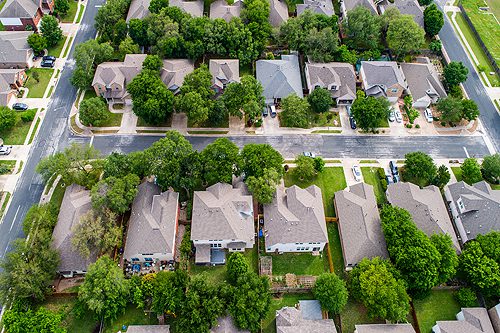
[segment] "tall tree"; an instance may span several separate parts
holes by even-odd
[[[379,127],[382,120],[387,119],[389,112],[389,103],[386,99],[382,98],[375,98],[371,96],[366,97],[365,93],[362,91],[358,91],[356,99],[352,105],[351,109],[352,115],[356,121],[358,126],[365,131],[375,131]]]
[[[433,185],[437,186],[441,189],[450,181],[451,177],[450,173],[448,169],[445,165],[441,165],[437,170],[436,176],[435,177],[433,181]]]
[[[169,4],[169,1],[167,0],[151,0],[149,7],[149,11],[152,13],[160,13],[160,12],[163,8],[167,8]]]
[[[380,17],[374,14],[367,8],[363,6],[358,6],[348,12],[349,19],[347,20],[346,31],[349,38],[348,43],[353,47],[357,49],[375,49],[379,47],[381,40],[381,32],[382,24]]]
[[[182,270],[176,270],[173,272],[162,271],[157,273],[151,285],[152,293],[152,310],[158,315],[162,315],[167,314],[175,316],[181,310],[185,297],[186,288],[189,281],[189,277],[186,271]]]
[[[306,181],[310,180],[314,177],[316,176],[316,172],[315,163],[314,159],[307,157],[303,155],[298,155],[295,160],[296,167],[293,170],[294,175],[295,175],[301,180],[306,180]]]
[[[140,19],[131,19],[128,24],[129,24],[129,35],[135,43],[141,46],[143,46],[147,45],[148,41],[147,34],[147,22]]]
[[[448,65],[444,67],[444,72],[443,72],[445,80],[445,81],[448,85],[449,86],[454,86],[459,84],[463,82],[467,79],[468,71],[469,73],[468,68],[464,66],[462,62],[457,62],[453,61],[448,64]]]
[[[460,122],[463,116],[463,108],[461,100],[452,96],[448,96],[448,97],[440,100],[437,104],[437,109],[441,114],[441,120],[447,122],[455,123]]]
[[[328,112],[332,104],[332,100],[331,93],[327,89],[321,88],[315,88],[312,92],[307,98],[312,110],[317,113],[321,113]]]
[[[272,202],[274,194],[281,178],[281,177],[275,169],[264,169],[264,174],[258,177],[254,176],[247,177],[246,183],[250,191],[259,203],[264,204],[268,204]]]
[[[5,106],[0,106],[0,132],[3,133],[11,129],[15,126],[17,119],[17,117],[15,111]]]
[[[389,23],[386,40],[389,47],[391,49],[399,56],[414,52],[419,51],[425,41],[425,32],[413,19],[412,15],[402,15]]]
[[[439,273],[438,280],[437,284],[441,284],[446,282],[455,276],[458,264],[458,257],[451,238],[450,235],[444,234],[435,234],[430,237],[431,241],[441,255],[441,259],[439,269],[438,267]]]
[[[420,186],[426,186],[432,183],[435,178],[437,174],[437,168],[432,158],[428,155],[422,152],[418,151],[417,152],[407,153],[405,156],[404,174],[403,175],[406,179]]]
[[[37,33],[34,33],[29,35],[27,39],[28,45],[32,48],[34,53],[38,55],[44,51],[47,46],[47,42],[46,38],[41,35]]]
[[[466,158],[461,166],[462,176],[463,181],[470,185],[474,184],[481,181],[482,179],[481,167],[475,158]]]
[[[201,159],[203,167],[203,177],[207,185],[212,185],[218,182],[231,183],[233,174],[238,175],[239,171],[238,169],[240,162],[239,149],[233,142],[226,138],[219,138],[207,146],[201,153]]]
[[[139,177],[134,174],[129,174],[120,178],[112,176],[101,180],[95,185],[92,188],[91,196],[93,205],[96,210],[100,210],[103,208],[107,208],[118,214],[122,214],[126,212],[137,194],[137,186],[139,185],[140,181]]]
[[[62,31],[57,20],[54,16],[44,15],[41,21],[40,30],[42,35],[46,40],[48,48],[56,45],[63,39],[63,35]]]
[[[229,256],[226,267],[227,276],[229,283],[233,284],[237,283],[238,279],[242,276],[249,271],[249,265],[247,260],[242,253],[238,252],[234,252]]]
[[[500,154],[496,153],[496,154],[485,156],[482,163],[482,173],[484,178],[491,183],[496,184],[500,183]]]
[[[480,113],[477,104],[472,100],[468,99],[464,99],[461,101],[462,107],[462,118],[467,119],[465,120],[471,121],[477,119]]]
[[[95,18],[95,26],[99,33],[99,37],[100,41],[105,42],[112,41],[116,26],[119,21],[125,18],[130,4],[130,0],[112,0],[107,2],[101,7],[100,7]]]
[[[308,111],[310,106],[306,99],[301,98],[294,94],[291,94],[282,100],[282,111],[279,116],[282,124],[286,127],[292,127],[307,128],[309,125]]]
[[[265,169],[274,169],[281,179],[283,172],[283,166],[284,160],[280,153],[273,148],[268,144],[246,144],[241,152],[242,164],[241,169],[245,176],[247,178],[251,176],[259,177],[265,174]],[[261,162],[265,160],[265,164]]]
[[[31,308],[25,309],[18,309],[14,308],[6,311],[3,317],[2,322],[6,330],[10,333],[38,332],[51,333],[67,333],[66,329],[62,327],[63,314],[53,312],[42,306],[35,313]]]
[[[424,27],[427,34],[432,37],[438,34],[444,24],[444,17],[443,13],[439,9],[434,3],[424,9]]]
[[[183,95],[180,95],[176,100],[176,112],[183,112],[187,114],[190,123],[195,124],[202,124],[209,119],[209,110],[207,101],[199,93],[194,91],[191,91]]]
[[[348,297],[348,293],[345,282],[341,279],[334,273],[323,273],[318,277],[316,281],[313,289],[313,293],[316,299],[320,302],[323,309],[335,314],[339,314],[347,303]]]
[[[129,36],[125,37],[120,43],[118,48],[121,55],[123,59],[128,54],[136,54],[140,53],[140,49],[138,44],[135,43],[133,39]]]
[[[76,44],[74,56],[76,64],[76,67],[71,78],[71,83],[79,89],[86,90],[90,87],[95,73],[95,69],[99,64],[112,58],[113,53],[113,49],[110,44],[106,43],[99,44],[96,40],[92,39],[77,45]]]
[[[205,64],[201,65],[201,66],[185,76],[181,90],[181,94],[186,94],[190,92],[196,92],[201,95],[202,99],[207,99],[213,96],[214,92],[211,88],[212,86],[212,76]]]
[[[83,99],[79,106],[79,118],[82,123],[87,126],[99,126],[105,123],[109,118],[109,113],[108,106],[102,98],[98,97]]]
[[[70,8],[69,1],[67,0],[55,0],[54,3],[54,14],[58,16],[65,16],[68,12]]]

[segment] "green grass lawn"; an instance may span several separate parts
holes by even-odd
[[[132,305],[128,305],[124,313],[111,323],[112,324],[105,325],[103,332],[106,333],[115,333],[121,330],[123,325],[129,326],[130,325],[157,325],[158,321],[155,314],[148,314]]]
[[[327,227],[329,243],[329,247],[332,258],[335,273],[340,276],[345,276],[344,269],[344,263],[341,243],[338,228],[338,223],[327,223]]]
[[[71,36],[69,42],[68,40],[68,45],[65,50],[64,54],[61,56],[64,58],[66,58],[71,48],[71,44],[73,40],[73,38],[75,37]]]
[[[143,119],[140,117],[138,117],[137,126],[140,127],[170,127],[172,123],[172,116],[170,115],[166,120],[166,121],[158,125],[153,125],[148,123]]]
[[[229,116],[228,116],[220,122],[217,123],[213,122],[209,119],[201,124],[197,124],[193,123],[188,117],[188,122],[187,126],[190,128],[229,128]],[[171,122],[170,120],[170,125],[167,126],[171,126]]]
[[[314,256],[310,253],[294,253],[272,254],[272,267],[273,275],[284,275],[288,273],[299,275],[312,275],[316,276],[329,271],[328,262],[326,251],[324,251],[321,256]]]
[[[455,316],[460,310],[460,306],[455,299],[451,290],[433,290],[429,296],[424,299],[414,301],[414,305],[421,333],[430,333],[437,320],[455,320]]]
[[[63,186],[62,181],[59,181],[54,191],[50,200],[50,203],[52,203],[58,207],[60,207],[65,193],[65,186]]]
[[[383,118],[385,119],[381,119],[378,126],[380,128],[387,128],[389,127],[389,123],[387,118]]]
[[[24,87],[28,88],[29,90],[27,97],[30,98],[42,98],[49,83],[52,75],[54,71],[53,69],[38,68],[27,69],[26,73],[28,76],[28,78],[24,85]],[[39,82],[38,82],[32,78],[32,75],[35,71],[39,73]]]
[[[333,205],[334,193],[347,187],[344,172],[342,167],[327,167],[311,181],[302,181],[295,177],[292,169],[287,172],[284,178],[286,188],[295,185],[304,188],[314,184],[321,188],[326,216],[332,217],[335,216],[334,207]]]
[[[457,180],[457,182],[463,181],[462,180],[462,171],[460,167],[451,167],[451,169]]]
[[[272,298],[269,311],[267,316],[262,322],[262,333],[276,333],[276,320],[275,322],[276,311],[286,306],[292,307],[300,301],[298,300],[307,300],[314,299],[313,295],[309,293],[305,294],[285,294],[279,298]]]
[[[4,173],[0,173],[1,174],[11,174],[14,169],[16,162],[16,160],[0,160],[0,166],[3,170],[0,171],[5,171]]]
[[[61,21],[64,23],[72,23],[76,14],[79,5],[78,1],[73,0],[69,0],[69,9],[66,15],[61,15]]]
[[[80,23],[80,22],[82,18],[84,13],[85,7],[83,4],[79,4],[80,8],[76,22],[77,24]]]
[[[108,110],[108,117],[109,117],[107,121],[102,123],[99,127],[116,127],[121,125],[121,123],[123,115],[122,113],[113,113]],[[96,127],[98,126],[93,126]]]
[[[92,98],[97,97],[97,95],[94,89],[89,89],[91,90],[86,90],[83,99],[88,99]]]
[[[4,140],[4,145],[23,145],[29,131],[32,122],[24,122],[20,119],[20,115],[17,114],[18,119],[16,120],[16,124],[11,130],[5,131],[0,133],[0,137]]]
[[[377,203],[380,204],[386,203],[387,201],[386,197],[381,184],[381,181],[378,175],[378,169],[382,169],[383,168],[369,167],[361,167],[361,171],[364,179],[364,182],[373,186],[375,195],[377,199]]]
[[[366,308],[360,303],[355,300],[350,296],[348,302],[340,315],[342,329],[342,333],[349,333],[354,332],[355,326],[357,324],[366,324],[381,323],[385,323],[384,321],[368,317]]]
[[[319,114],[312,111],[310,111],[310,115],[309,113],[311,123],[311,127],[320,127],[333,126],[340,127],[341,125],[339,113],[335,112],[327,112]]]
[[[84,313],[82,317],[78,318],[73,311],[76,303],[76,297],[72,296],[65,297],[52,297],[48,299],[41,305],[52,311],[60,313],[63,315],[63,319],[62,326],[66,328],[67,332],[78,333],[88,333],[93,332],[95,328],[99,323],[93,319],[93,314],[89,313]]]
[[[57,58],[61,56],[62,49],[66,41],[67,37],[68,36],[63,36],[63,38],[59,43],[52,47],[47,49],[47,54],[53,56],[57,57]],[[70,2],[71,4],[72,0]]]

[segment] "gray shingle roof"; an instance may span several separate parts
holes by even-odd
[[[389,185],[386,194],[390,204],[407,210],[411,215],[417,227],[429,236],[438,233],[450,235],[456,250],[460,252],[460,247],[440,191],[436,186],[432,185],[421,189],[415,184],[404,182],[399,182],[394,184]]]
[[[341,100],[354,100],[356,97],[356,77],[353,65],[346,63],[333,62],[327,63],[312,63],[308,62],[306,65],[306,78],[309,92],[312,92],[316,86],[319,86],[330,90],[332,97]],[[331,90],[332,85],[337,86],[337,90]]]
[[[345,190],[336,192],[335,195],[335,204],[338,217],[339,230],[343,251],[344,263],[346,267],[353,267],[364,258],[370,258],[377,257],[388,258],[387,250],[384,236],[382,232],[380,218],[375,195],[372,186],[364,183],[358,183]]]
[[[151,182],[145,182],[139,185],[137,195],[132,205],[131,215],[129,221],[124,253],[124,257],[129,260],[138,254],[155,253],[160,253],[173,254],[174,252],[178,210],[178,204],[179,194],[170,190],[162,193],[159,187]]]
[[[97,254],[95,251],[90,254],[89,258],[82,257],[78,251],[73,248],[71,241],[74,233],[74,229],[80,222],[82,216],[91,210],[91,202],[90,191],[79,185],[73,184],[66,188],[58,218],[58,222],[53,231],[52,246],[59,252],[61,261],[58,270],[59,272],[78,271],[86,271],[88,266],[96,260]]]
[[[270,11],[269,20],[270,24],[274,27],[278,27],[284,22],[288,19],[289,15],[288,14],[288,7],[285,1],[286,0],[269,0],[270,2]]]
[[[496,333],[499,333],[500,331],[500,303],[488,310],[488,313],[490,317],[492,325]]]
[[[165,84],[171,91],[175,93],[175,87],[181,87],[183,82],[186,75],[194,71],[194,61],[187,59],[164,59],[163,62],[163,66],[160,74],[162,80]]]
[[[211,59],[209,62],[209,70],[212,75],[213,79],[213,84],[221,88],[226,84],[233,82],[240,82],[239,69],[239,60],[235,59]]]
[[[27,42],[28,36],[32,34],[32,31],[0,31],[0,63],[13,63],[28,62],[32,55],[32,50],[29,46]]]
[[[4,6],[0,12],[0,18],[30,18],[34,17],[40,7],[33,1],[29,0],[7,0]]]
[[[210,330],[210,333],[250,333],[250,331],[246,330],[241,330],[236,327],[233,320],[231,316],[227,315],[229,316],[218,318],[217,324]]]
[[[132,325],[128,327],[126,332],[129,333],[170,333],[169,325]]]
[[[206,191],[194,191],[192,217],[191,240],[239,240],[253,243],[254,237],[253,201],[251,196],[247,195],[245,190],[241,188],[233,188],[231,184],[217,183],[207,188]]]
[[[242,6],[242,1],[238,0],[234,1],[233,5],[229,5],[225,0],[217,0],[210,4],[210,19],[215,19],[219,18],[224,19],[227,23],[234,17],[240,17],[241,10],[243,5]]]
[[[495,333],[486,309],[484,308],[461,308],[463,310],[456,315],[457,321],[437,321],[436,326],[440,329],[440,333]]]
[[[355,325],[355,333],[415,333],[415,331],[411,324],[368,324],[364,325]]]
[[[11,85],[15,84],[18,78],[18,73],[24,71],[24,69],[0,69],[0,105],[6,105],[8,101],[8,95],[15,91],[12,89]]]
[[[309,300],[307,301],[299,301],[298,307],[284,307],[276,311],[276,327],[277,333],[337,333],[337,331],[333,320],[329,319],[322,319],[321,314],[321,308],[317,300]],[[319,308],[319,318],[317,312]]]
[[[127,15],[126,22],[128,22],[132,19],[142,19],[149,15],[150,14],[149,7],[151,0],[132,0],[130,4],[129,10]]]
[[[377,95],[372,91],[379,91],[381,95],[385,95],[385,91],[390,87],[396,84],[400,85],[406,89],[407,87],[404,76],[396,62],[388,61],[361,61],[361,69],[364,86],[367,95]]]
[[[393,0],[394,4],[386,0],[383,0],[377,4],[381,15],[388,9],[392,7],[397,8],[401,14],[411,15],[416,23],[423,28],[424,26],[424,17],[422,8],[419,5],[417,0]]]
[[[442,84],[437,74],[428,58],[424,58],[422,63],[401,63],[401,69],[407,81],[409,92],[412,96],[414,101],[422,100],[430,103],[436,101],[437,99],[446,97],[446,93]]]
[[[314,13],[328,15],[326,16],[331,16],[335,13],[334,12],[333,4],[331,0],[304,0],[303,4],[297,4],[296,8],[297,10],[297,15],[301,15],[305,10],[309,10],[313,12]]]
[[[266,247],[272,246],[278,244],[282,244],[302,242],[328,242],[324,210],[321,189],[314,185],[304,189],[295,185],[287,189],[278,186],[272,203],[264,206],[264,212],[265,228],[267,231],[267,235],[265,239]]]
[[[263,93],[268,103],[273,101],[276,98],[284,98],[292,94],[295,94],[300,97],[303,97],[302,85],[299,64],[297,55],[293,54],[289,55],[282,55],[281,60],[258,60],[256,63],[256,74],[257,80],[263,85]]]
[[[354,9],[355,7],[360,6],[365,7],[371,11],[372,13],[377,14],[377,9],[373,1],[371,0],[342,0],[344,7],[345,5],[345,10],[348,12]]]
[[[203,0],[186,1],[180,0],[170,0],[169,2],[169,6],[174,6],[179,8],[195,17],[199,17],[203,16],[203,10],[204,4]]]

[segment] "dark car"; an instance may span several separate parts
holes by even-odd
[[[47,67],[51,68],[54,67],[55,63],[54,61],[50,60],[42,60],[40,66],[43,67]]]
[[[56,61],[56,57],[54,56],[46,55],[48,56],[43,56],[42,60],[46,61],[49,60],[54,62]]]
[[[351,129],[355,130],[357,127],[355,119],[352,117],[349,118]]]
[[[386,181],[388,185],[389,185],[394,183],[393,179],[391,175],[386,175]]]
[[[267,117],[269,113],[268,110],[267,106],[266,105],[263,109],[262,114],[263,117]]]
[[[391,172],[394,176],[399,174],[398,169],[397,165],[396,167],[396,162],[394,161],[390,161],[389,163],[389,167]]]
[[[28,105],[24,103],[15,103],[12,105],[12,109],[20,111],[24,111],[28,109]]]
[[[400,180],[400,178],[398,174],[397,174],[393,176],[393,179],[394,183],[398,183]]]

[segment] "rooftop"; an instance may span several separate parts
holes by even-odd
[[[282,55],[280,60],[260,60],[256,61],[256,74],[257,80],[263,85],[263,93],[266,99],[266,102],[272,102],[277,98],[284,98],[292,94],[295,94],[300,97],[303,97],[302,85],[299,64],[297,55],[292,54],[290,55]]]

